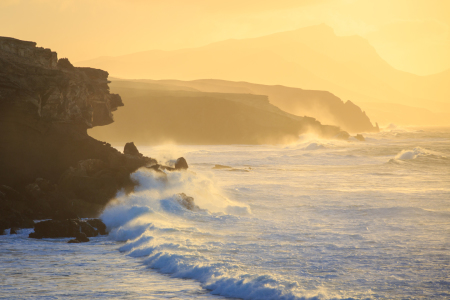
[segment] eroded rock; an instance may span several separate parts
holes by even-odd
[[[57,218],[64,219],[69,215],[64,212],[74,212],[70,217],[89,217],[97,215],[104,205],[121,189],[130,190],[134,185],[129,175],[139,168],[157,162],[142,155],[124,155],[107,143],[95,140],[87,134],[87,129],[112,123],[113,117],[112,112],[124,104],[119,95],[111,94],[108,85],[108,73],[99,69],[74,67],[67,58],[58,60],[56,53],[48,49],[36,47],[35,43],[0,36],[0,144],[5,146],[0,148],[0,231],[5,228],[33,226],[33,219]]]
[[[141,156],[143,155],[139,152],[137,148],[133,142],[130,142],[125,144],[123,153],[127,155]]]
[[[188,165],[187,162],[184,157],[179,157],[181,158],[178,158],[175,164],[175,170],[183,170],[188,169]]]
[[[90,241],[86,234],[82,232],[79,232],[75,234],[75,239],[69,240],[68,243],[81,243],[88,242]]]
[[[101,220],[97,219],[90,222],[77,219],[68,219],[64,220],[48,220],[36,223],[34,227],[34,232],[29,235],[30,238],[35,238],[39,239],[44,238],[61,238],[74,237],[81,242],[79,233],[83,233],[87,237],[94,237],[98,235],[100,230],[101,233],[106,233],[106,227]],[[99,226],[96,229],[95,226]]]

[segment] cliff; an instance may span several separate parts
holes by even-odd
[[[67,59],[57,59],[57,54],[49,49],[38,48],[34,42],[22,41],[10,38],[0,37],[0,104],[3,112],[11,113],[16,111],[20,114],[25,111],[37,119],[48,122],[70,123],[81,128],[90,128],[94,126],[111,124],[113,120],[112,111],[116,110],[118,106],[123,106],[120,96],[109,93],[108,82],[108,73],[101,70],[89,68],[74,68]]]
[[[344,137],[349,135],[340,130],[338,126],[329,126],[323,125],[313,118],[296,116],[288,113],[271,104],[267,96],[237,93],[217,93],[196,91],[192,89],[154,83],[112,80],[111,89],[119,93],[125,98],[128,105],[116,113],[116,122],[110,126],[93,128],[89,131],[92,136],[120,144],[130,138],[140,144],[157,144],[167,142],[174,142],[180,144],[270,144],[296,142],[300,134],[308,132],[314,132],[320,136],[331,138],[337,136]]]
[[[87,134],[87,129],[96,126],[106,125],[113,122],[112,112],[123,105],[120,96],[109,92],[108,72],[90,68],[74,68],[68,59],[57,59],[57,54],[49,49],[38,48],[35,43],[0,36],[0,213],[0,233],[6,228],[13,226],[21,227],[30,226],[32,219],[60,217],[65,214],[83,216],[95,216],[119,189],[134,187],[129,175],[139,167],[156,163],[153,159],[139,155],[123,154],[104,142],[95,140]]]
[[[368,116],[356,105],[351,101],[344,102],[332,93],[326,91],[308,90],[278,85],[266,85],[242,82],[209,79],[207,80],[195,80],[191,81],[171,80],[162,80],[152,81],[146,80],[144,82],[162,85],[175,89],[177,87],[206,92],[227,93],[240,93],[260,95],[266,95],[271,103],[284,111],[297,116],[309,116],[314,118],[324,124],[328,124],[341,127],[344,130],[355,133],[364,132],[377,132],[379,129],[375,126],[373,126]]]

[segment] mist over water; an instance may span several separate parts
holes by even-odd
[[[133,284],[127,280],[135,267],[135,278],[145,289],[134,289],[134,298],[152,298],[177,297],[181,299],[200,297],[213,299],[219,296],[246,299],[448,299],[450,295],[450,129],[414,130],[395,128],[366,135],[366,142],[321,140],[313,136],[301,136],[296,144],[272,146],[176,146],[138,147],[145,154],[167,162],[182,155],[189,163],[189,171],[170,173],[162,176],[144,169],[138,170],[133,176],[140,184],[134,193],[118,195],[104,211],[102,218],[111,231],[109,237],[85,247],[97,247],[90,258],[101,257],[104,251],[110,260],[123,262],[112,265],[116,274],[124,274],[125,289]],[[161,285],[155,284],[153,291],[146,282],[156,279],[159,275],[170,285],[179,285],[184,287],[154,295]],[[193,197],[199,209],[189,210],[179,204],[179,192]],[[110,273],[100,267],[95,277],[90,273],[83,274],[94,281],[100,281]],[[22,257],[26,263],[28,254],[34,257],[31,273],[40,271],[40,259],[25,251]],[[49,242],[22,239],[22,243],[36,246]],[[11,273],[14,269],[1,254],[0,262]],[[16,284],[30,284],[26,279],[16,278]],[[104,292],[112,298],[126,297]],[[0,237],[2,243],[11,236]],[[97,295],[93,287],[91,295]]]

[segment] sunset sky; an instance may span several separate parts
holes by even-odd
[[[254,0],[167,0],[163,1],[149,0],[0,0],[0,35],[35,41],[40,45],[57,51],[60,57],[68,57],[74,62],[102,56],[114,56],[154,49],[169,50],[200,46],[225,39],[254,37],[324,23],[332,27],[338,35],[360,35],[367,38],[385,60],[398,69],[421,75],[436,73],[450,68],[450,1],[444,0],[283,0],[274,1]]]

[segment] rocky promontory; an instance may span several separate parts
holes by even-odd
[[[16,227],[33,227],[33,219],[71,219],[79,217],[95,217],[109,200],[121,189],[132,190],[135,184],[128,176],[141,166],[153,166],[156,161],[139,153],[121,153],[106,142],[99,141],[86,134],[89,128],[106,125],[113,122],[113,111],[123,105],[121,96],[110,93],[108,85],[108,73],[98,69],[74,67],[66,57],[58,60],[57,54],[49,49],[36,47],[36,43],[0,36],[0,234],[5,228]]]

